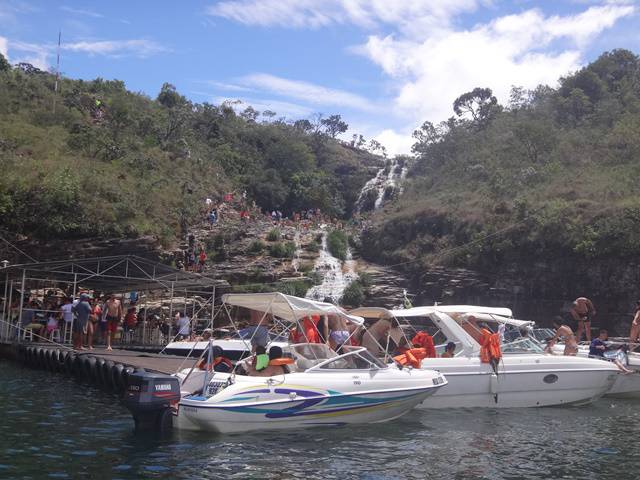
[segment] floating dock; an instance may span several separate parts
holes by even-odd
[[[41,343],[16,344],[6,343],[0,345],[0,356],[17,361],[29,367],[67,375],[74,378],[80,382],[98,386],[107,391],[118,393],[124,392],[130,374],[142,370],[166,374],[172,374],[180,369],[191,368],[196,360],[192,358],[118,349],[110,351],[99,347],[92,350],[85,350],[79,351],[64,347]]]

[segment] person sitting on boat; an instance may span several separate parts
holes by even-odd
[[[195,338],[195,341],[208,341],[212,338],[213,330],[209,328],[207,328],[203,330],[202,335]]]
[[[290,373],[287,364],[293,363],[293,359],[287,357],[283,357],[283,351],[281,347],[277,346],[272,346],[269,350],[268,358],[266,364],[263,360],[262,355],[256,355],[256,361],[254,366],[250,369],[248,374],[251,376],[257,376],[268,377]]]
[[[233,370],[233,365],[231,361],[224,356],[224,350],[219,346],[216,345],[212,347],[211,352],[212,362],[213,360],[212,370],[216,372],[228,373]],[[210,370],[210,365],[205,361],[208,357],[207,351],[205,353],[205,357],[200,359],[197,365],[197,367],[203,370]]]
[[[624,374],[633,373],[632,370],[627,369],[618,359],[614,358],[605,358],[605,353],[607,349],[606,343],[605,343],[608,339],[608,331],[605,329],[601,329],[599,332],[599,336],[591,341],[589,351],[589,356],[602,358],[613,362]]]
[[[636,300],[636,308],[633,320],[632,320],[630,332],[629,337],[629,343],[638,343],[640,336],[640,300]]]
[[[556,317],[553,321],[553,325],[556,330],[555,335],[547,340],[547,346],[544,350],[548,353],[552,353],[552,347],[562,338],[564,339],[565,347],[563,355],[568,356],[575,356],[578,351],[578,346],[575,335],[574,335],[572,330],[568,325],[562,324],[562,317]]]
[[[441,356],[441,358],[453,358],[455,353],[456,346],[454,342],[451,341],[446,344],[444,352]]]
[[[577,323],[576,337],[578,342],[581,340],[582,333],[584,329],[587,342],[591,342],[591,334],[590,330],[592,321],[596,314],[595,308],[591,300],[585,297],[578,297],[573,303],[570,313],[572,317]]]

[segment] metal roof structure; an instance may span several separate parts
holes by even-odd
[[[130,290],[148,291],[163,290],[206,290],[216,287],[229,287],[228,283],[212,276],[179,270],[167,265],[132,255],[119,255],[102,257],[39,262],[11,265],[0,269],[0,284],[12,282],[14,288],[24,280],[31,286],[34,281],[72,283],[81,288],[106,292],[120,292]]]

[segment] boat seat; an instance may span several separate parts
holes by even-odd
[[[323,361],[323,359],[317,359],[319,360],[302,358],[299,357],[296,361],[296,365],[299,370],[303,371],[313,367]]]

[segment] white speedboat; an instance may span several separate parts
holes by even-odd
[[[255,377],[215,373],[207,385],[206,395],[185,395],[179,403],[175,426],[182,429],[229,433],[265,429],[302,428],[320,426],[385,422],[403,415],[446,384],[445,378],[437,372],[426,370],[399,370],[389,366],[372,356],[362,347],[352,347],[351,351],[338,355],[323,344],[301,344],[290,346],[296,360],[294,372],[273,377]],[[303,356],[303,349],[315,349],[314,356]],[[309,369],[303,367],[313,363]]]
[[[223,349],[225,356],[231,360],[238,361],[251,355],[251,343],[247,340],[236,335],[232,338],[212,339],[213,346],[218,346]],[[198,357],[202,356],[206,349],[209,348],[209,341],[175,341],[167,344],[163,351],[165,354],[187,357]],[[277,335],[272,335],[270,345],[275,345],[284,348],[288,345],[288,341]]]
[[[491,364],[481,362],[479,344],[470,333],[470,326],[465,329],[453,318],[465,313],[485,313],[501,315],[510,315],[509,309],[494,309],[487,307],[465,306],[436,306],[389,311],[382,309],[365,308],[353,310],[351,314],[374,318],[395,317],[431,334],[440,345],[438,350],[448,341],[454,342],[458,348],[454,358],[424,358],[420,368],[439,371],[447,377],[448,385],[424,401],[418,408],[489,407],[493,408],[536,407],[555,405],[578,405],[590,403],[606,393],[618,377],[618,369],[610,363],[587,358],[547,356],[536,343],[528,339],[523,339],[502,345],[503,355],[495,371]]]
[[[143,373],[131,375],[124,403],[132,411],[137,426],[165,426],[168,422],[181,429],[228,433],[270,429],[304,428],[318,426],[385,422],[403,415],[448,383],[441,373],[425,369],[396,369],[371,356],[364,347],[343,347],[343,354],[337,354],[324,344],[305,344],[287,346],[285,353],[291,360],[284,373],[269,377],[203,371],[192,368],[170,377]],[[286,322],[292,324],[306,316],[315,314],[341,317],[348,322],[363,323],[362,318],[347,314],[333,305],[275,293],[260,294],[228,294],[223,296],[224,305],[255,310],[273,316],[281,324]]]
[[[597,361],[605,361],[610,364],[610,360],[617,360],[628,368],[634,371],[634,373],[625,375],[620,374],[605,395],[606,397],[625,398],[640,398],[640,354],[631,352],[627,354],[620,348],[625,344],[620,339],[607,342],[612,349],[605,353],[605,359],[589,357],[589,345],[584,343],[579,344],[578,348],[577,357],[588,358]],[[534,340],[538,345],[532,348],[536,350],[544,348],[546,340],[556,334],[553,329],[535,327],[535,322],[513,319],[509,315],[477,314],[476,318],[490,325],[502,325],[506,327],[504,334],[505,338],[510,338],[517,342],[522,336],[523,326],[527,331],[526,336]],[[564,356],[564,343],[558,343],[550,349],[555,357]],[[460,317],[464,322],[465,314]]]

